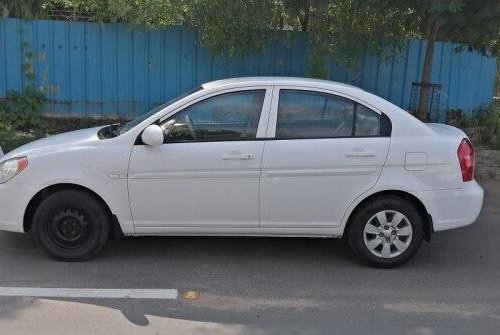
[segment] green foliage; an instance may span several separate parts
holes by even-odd
[[[29,131],[33,128],[40,127],[43,122],[40,117],[40,110],[43,106],[44,98],[43,94],[39,93],[32,89],[27,88],[24,92],[9,91],[6,95],[6,98],[0,106],[0,129],[7,131]]]
[[[26,82],[26,87],[22,92],[12,91],[8,91],[0,106],[0,130],[8,132],[15,131],[29,131],[33,128],[40,127],[42,123],[40,116],[40,111],[43,106],[45,98],[44,94],[38,91],[35,87],[34,55],[28,43],[22,42],[21,47],[23,54],[23,61],[21,65],[21,69]],[[20,30],[21,39],[24,34]]]
[[[420,19],[414,12],[406,8],[400,8],[394,7],[383,1],[375,6],[369,1],[344,0],[331,2],[328,6],[324,26],[320,27],[325,30],[324,36],[329,54],[349,67],[355,67],[359,64],[359,60],[362,55],[367,54],[389,61],[403,50],[407,38],[417,36],[416,29]]]
[[[414,17],[418,17],[419,23],[415,32],[423,37],[427,36],[430,29],[435,28],[438,30],[437,39],[441,41],[449,41],[459,43],[463,43],[462,49],[476,50],[484,54],[491,53],[496,55],[500,55],[500,7],[498,0],[425,0],[421,1],[407,0],[371,0],[374,6],[379,9],[389,6],[391,8],[411,11]]]
[[[71,19],[71,15],[76,18],[89,17],[93,22],[106,23],[113,23],[118,22],[136,25],[143,25],[151,28],[179,24],[181,23],[181,17],[177,16],[183,12],[179,6],[181,0],[44,0],[44,7],[47,12],[57,16],[57,12],[61,15],[65,15],[67,19]]]
[[[496,130],[500,130],[500,102],[496,102],[492,103],[489,107],[486,112],[482,113],[478,116],[478,122],[480,126],[487,126],[495,128]]]
[[[487,143],[492,149],[500,150],[500,101],[495,101],[497,102],[492,103],[487,111],[479,116],[479,125],[486,126],[489,130],[489,135]]]
[[[445,40],[463,44],[462,49],[476,50],[484,54],[492,53],[496,55],[500,55],[500,3],[496,0],[462,0],[440,1],[434,0],[434,2],[448,2],[448,8],[438,13],[440,18],[444,22],[437,37],[441,40]]]
[[[479,124],[488,127],[488,136],[487,143],[491,148],[496,150],[500,150],[500,104],[496,102],[487,112],[480,116]]]
[[[128,119],[106,118],[80,117],[61,117],[57,118],[53,117],[41,117],[39,122],[28,131],[18,131],[11,129],[6,129],[0,128],[0,143],[4,152],[11,151],[17,147],[38,139],[46,137],[55,134],[72,131],[74,130],[99,126],[117,123],[125,123],[131,121]]]
[[[460,125],[462,128],[485,127],[487,130],[487,135],[486,144],[490,146],[493,150],[494,149],[500,150],[500,101],[494,101],[485,111],[478,113],[478,115],[474,117],[468,118],[463,119]]]
[[[207,48],[213,54],[226,53],[230,56],[235,55],[245,55],[254,49],[262,49],[269,40],[279,24],[279,19],[282,8],[277,1],[271,0],[238,1],[216,0],[193,0],[191,1],[183,1],[185,22],[197,30],[201,44]]]
[[[285,23],[291,28],[295,30],[307,31],[311,20],[312,13],[315,9],[317,2],[313,3],[312,1],[296,0],[282,0],[283,7],[281,17],[282,24],[280,28],[282,29]]]
[[[489,147],[494,150],[500,150],[500,135],[498,132],[495,137],[491,139],[490,144],[489,142]]]
[[[0,129],[0,143],[2,147],[2,150],[6,153],[18,147],[33,141],[37,139],[45,137],[47,135],[42,131],[37,131],[29,133],[20,133],[12,130],[8,130]]]
[[[477,117],[464,117],[461,121],[459,125],[462,128],[467,128],[478,127],[479,125],[479,118]]]
[[[482,51],[494,50],[500,53],[499,36],[500,6],[497,0],[287,0],[28,0],[0,0],[0,4],[7,9],[9,16],[25,18],[34,18],[49,14],[57,10],[75,14],[75,17],[87,16],[91,20],[97,22],[120,22],[151,27],[159,27],[178,24],[190,25],[202,31],[201,38],[215,51],[237,49],[242,43],[245,51],[251,45],[262,45],[257,37],[269,38],[262,30],[280,30],[287,29],[322,32],[338,37],[333,42],[332,50],[337,53],[343,47],[360,52],[360,42],[366,42],[369,50],[380,52],[377,42],[387,38],[399,39],[417,35],[425,36],[427,27],[434,22],[440,21],[441,25],[440,39],[467,43],[470,47]],[[246,30],[257,30],[255,37],[246,35]],[[244,35],[240,39],[235,36],[242,31]],[[351,32],[350,39],[346,32]]]
[[[0,0],[6,2],[13,16],[33,17],[42,12],[54,16],[53,12],[70,13],[59,15],[65,19],[77,19],[83,17],[96,22],[118,22],[155,28],[181,24],[197,29],[200,43],[214,54],[245,55],[256,49],[263,49],[271,40],[277,30],[298,30],[308,32],[311,50],[311,75],[321,76],[320,62],[322,57],[331,57],[350,67],[357,67],[361,56],[367,53],[385,60],[391,60],[403,49],[407,38],[436,36],[429,31],[437,32],[437,40],[463,43],[463,47],[500,56],[500,6],[497,0],[279,0],[38,0]]]
[[[45,123],[40,116],[40,111],[43,106],[45,98],[43,94],[35,90],[33,85],[29,84],[23,92],[12,91],[8,91],[5,98],[0,103],[0,143],[4,152],[7,152],[17,147],[32,141],[38,138],[44,137],[44,131]]]
[[[17,17],[27,19],[32,19],[40,17],[43,12],[43,1],[35,0],[0,0],[0,12],[0,16],[6,16]]]
[[[26,79],[26,83],[28,94],[34,93],[35,89],[35,81],[34,58],[34,54],[30,47],[28,43],[24,42],[21,45],[21,49],[23,53],[23,61],[21,65],[21,69],[25,79]],[[21,38],[25,32],[20,31]]]
[[[325,67],[325,63],[327,55],[328,56],[326,52],[320,48],[312,47],[310,54],[309,65],[309,75],[314,78],[323,79],[327,79],[327,73]]]

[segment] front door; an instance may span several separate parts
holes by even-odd
[[[265,134],[271,94],[271,89],[264,87],[254,87],[241,90],[220,92],[193,103],[163,120],[159,120],[159,125],[163,128],[165,140],[163,145],[154,147],[138,144],[134,146],[130,160],[128,180],[130,201],[136,234],[152,234],[165,232],[192,233],[207,233],[230,228],[259,228],[259,190],[260,168],[264,142],[259,139],[259,134]]]
[[[349,204],[360,195],[374,185],[380,173],[388,152],[390,140],[384,121],[384,116],[350,99],[329,93],[282,87],[280,90],[276,89],[278,102],[274,106],[271,113],[268,137],[273,137],[266,142],[263,159],[261,183],[261,228],[280,228],[328,228],[338,226]]]

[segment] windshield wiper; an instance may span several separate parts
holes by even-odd
[[[99,130],[98,135],[98,136],[100,139],[104,139],[113,138],[118,136],[121,134],[120,129],[120,125],[121,124],[117,123],[105,127]]]
[[[110,125],[109,132],[115,136],[112,137],[116,137],[120,135],[120,123],[115,123]]]

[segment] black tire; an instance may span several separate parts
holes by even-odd
[[[42,201],[34,213],[32,229],[35,238],[39,244],[49,255],[58,260],[75,262],[87,260],[99,252],[105,244],[108,238],[110,227],[109,216],[103,205],[90,195],[84,192],[76,190],[63,190],[52,194]]]
[[[373,266],[377,267],[388,268],[400,266],[410,260],[416,253],[419,249],[424,235],[424,222],[422,216],[412,203],[402,198],[395,196],[386,196],[384,197],[376,198],[364,205],[354,213],[350,221],[347,231],[347,237],[350,247],[355,254],[364,261]],[[404,215],[406,218],[402,220],[402,225],[411,226],[412,234],[406,249],[398,255],[395,255],[398,251],[395,245],[391,245],[391,242],[385,243],[384,239],[392,237],[387,233],[389,236],[380,237],[381,243],[377,248],[382,249],[383,245],[388,243],[390,252],[395,254],[390,258],[385,258],[380,255],[375,255],[367,246],[365,242],[365,226],[369,221],[375,225],[378,224],[378,219],[372,219],[375,215],[382,211],[389,211],[387,212],[396,211]],[[399,237],[395,237],[395,239],[406,238],[403,236]],[[373,233],[373,240],[378,236]],[[381,227],[380,229],[387,231],[387,229]],[[374,250],[373,252],[382,252]],[[390,216],[390,214],[384,216]]]

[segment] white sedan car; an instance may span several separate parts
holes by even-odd
[[[372,265],[387,267],[403,264],[416,254],[423,239],[428,240],[433,232],[465,226],[476,221],[482,206],[484,192],[474,179],[474,153],[470,142],[461,130],[442,124],[424,124],[405,111],[381,98],[353,86],[334,82],[300,78],[256,77],[227,79],[208,83],[153,110],[124,125],[113,125],[71,132],[36,141],[8,153],[0,161],[0,229],[16,232],[32,232],[43,249],[50,255],[60,260],[81,261],[95,255],[112,235],[184,235],[345,237],[356,254]]]

